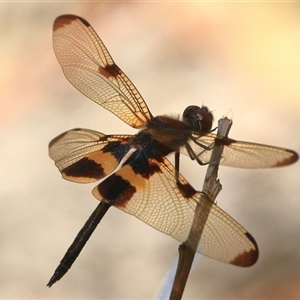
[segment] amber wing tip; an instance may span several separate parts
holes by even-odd
[[[231,264],[242,267],[249,267],[253,265],[257,262],[258,258],[258,250],[256,249],[251,249],[250,251],[246,251],[242,253],[233,260],[232,259]]]
[[[57,17],[54,22],[53,29],[53,31],[55,31],[60,28],[73,22],[74,21],[78,20],[82,22],[85,26],[90,26],[90,24],[84,19],[78,16],[70,14],[65,14],[67,15],[62,15]]]
[[[252,244],[252,249],[245,251],[241,253],[233,259],[230,263],[237,266],[244,267],[249,267],[253,265],[257,262],[259,256],[259,252],[257,244],[253,237],[249,234],[251,233],[246,232],[245,235],[247,236],[248,240],[250,240]]]
[[[291,153],[291,156],[283,160],[278,162],[275,166],[276,167],[286,166],[296,162],[297,160],[298,162],[299,157],[298,153],[292,150],[287,150],[289,149],[285,150],[290,153]]]
[[[298,161],[299,157],[299,154],[296,152],[292,150],[289,151],[293,154],[292,155],[290,159],[290,163],[294,163],[294,162]]]

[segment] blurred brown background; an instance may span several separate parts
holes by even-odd
[[[107,214],[69,273],[50,289],[45,285],[76,234],[98,203],[90,193],[94,185],[77,185],[63,180],[47,153],[48,141],[62,132],[75,127],[84,127],[107,133],[134,133],[134,130],[75,90],[63,75],[52,48],[52,23],[58,15],[70,13],[79,15],[89,21],[103,40],[116,62],[135,84],[147,102],[153,114],[179,114],[190,104],[205,104],[213,110],[216,120],[226,114],[234,120],[230,134],[233,138],[276,145],[300,151],[299,121],[300,117],[300,3],[139,3],[135,2],[85,3],[0,3],[0,30],[1,150],[0,287],[0,298],[78,299],[152,299],[156,297],[172,263],[176,260],[178,243],[132,217],[114,209]],[[300,298],[300,234],[299,163],[290,167],[270,170],[241,170],[223,167],[219,173],[223,188],[217,203],[244,226],[257,240],[260,250],[260,259],[252,268],[242,269],[201,257],[190,276],[184,295],[184,299],[285,299]],[[185,158],[181,172],[197,189],[201,189],[205,168]]]

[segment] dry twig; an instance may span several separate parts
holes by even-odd
[[[197,247],[201,237],[205,224],[210,212],[211,207],[203,209],[200,201],[196,208],[193,223],[187,241],[179,246],[179,259],[171,293],[169,298],[173,300],[178,300],[182,298],[183,293],[191,268]],[[221,191],[222,187],[218,178],[218,171],[220,159],[221,159],[224,146],[218,145],[213,148],[212,152],[211,161],[208,166],[204,181],[201,197],[207,197],[213,205],[218,194]],[[218,121],[218,127],[217,136],[220,138],[227,136],[232,125],[232,121],[225,117]]]

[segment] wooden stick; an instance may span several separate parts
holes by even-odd
[[[205,224],[210,212],[211,207],[213,204],[222,187],[218,178],[218,171],[220,159],[221,159],[224,146],[218,145],[213,148],[211,159],[205,177],[201,194],[201,197],[207,197],[211,203],[211,206],[203,208],[200,201],[196,207],[193,223],[187,241],[179,246],[179,258],[176,272],[170,297],[171,300],[181,300],[184,290],[192,265],[197,247],[199,243]],[[218,127],[217,136],[220,138],[227,136],[232,125],[232,121],[225,117],[218,121]]]

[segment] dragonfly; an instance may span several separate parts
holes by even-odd
[[[153,116],[143,98],[130,80],[115,63],[102,41],[89,23],[81,17],[73,15],[63,15],[56,18],[53,27],[53,45],[56,56],[66,77],[74,87],[90,99],[109,111],[130,126],[139,130],[136,135],[111,134],[107,135],[90,129],[76,128],[62,133],[49,143],[49,155],[61,173],[64,179],[79,183],[89,183],[102,180],[91,192],[100,202],[72,243],[47,285],[50,286],[63,277],[70,268],[108,209],[113,206],[136,217],[156,229],[182,242],[187,239],[192,223],[197,204],[201,204],[204,210],[210,209],[197,250],[204,255],[223,262],[238,266],[245,267],[253,265],[258,260],[258,246],[252,235],[230,216],[202,193],[194,189],[179,171],[179,155],[184,154],[201,165],[209,164],[213,147],[220,145],[224,146],[220,164],[240,168],[268,168],[285,166],[298,161],[298,155],[295,151],[278,147],[239,141],[226,137],[221,138],[212,132],[213,114],[206,106],[190,105],[184,111],[181,119],[167,116]],[[175,152],[175,167],[166,157]]]

